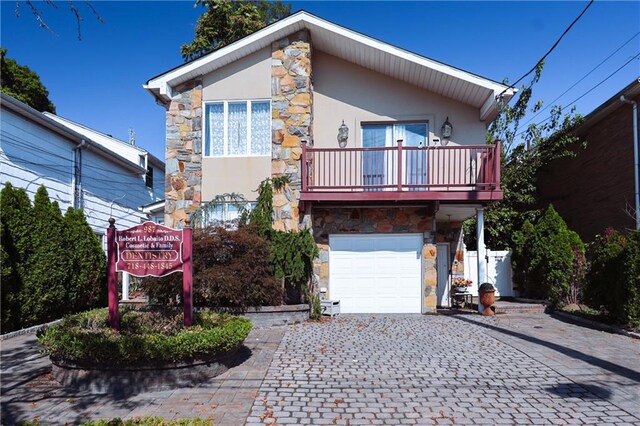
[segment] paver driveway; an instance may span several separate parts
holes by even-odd
[[[249,356],[223,375],[196,386],[138,393],[96,394],[65,388],[51,378],[49,360],[38,354],[39,346],[32,335],[1,342],[1,412],[8,425],[36,417],[52,425],[76,424],[90,419],[155,415],[167,418],[211,417],[217,426],[233,426],[247,424],[435,424],[439,423],[508,424],[640,424],[640,341],[569,324],[546,315],[522,315],[485,318],[478,316],[346,315],[327,322],[253,330],[245,342]]]
[[[575,358],[574,366],[592,361],[597,357],[567,347],[566,355],[552,345],[559,345],[516,330],[527,325],[522,319],[514,319],[512,324],[475,316],[462,317],[407,315],[361,315],[338,317],[330,323],[307,323],[294,326],[288,331],[276,352],[248,419],[248,424],[472,424],[640,424],[639,410],[640,361],[637,342],[623,336],[607,335],[603,339],[624,348],[629,368],[606,361],[593,367],[602,375],[611,372],[616,383],[609,383],[613,388],[621,387],[615,398],[628,408],[623,410],[611,402],[611,395],[598,386],[577,383],[562,373],[563,357]],[[548,325],[535,325],[540,328],[564,325],[559,321],[540,315],[538,322],[549,321]],[[576,333],[580,327],[568,326]],[[570,374],[580,374],[574,367]],[[608,364],[617,365],[618,371],[612,368]],[[555,369],[547,365],[553,360]],[[600,332],[585,330],[587,334]]]

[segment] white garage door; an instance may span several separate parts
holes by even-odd
[[[422,244],[423,238],[421,234],[369,234],[367,235],[331,235],[329,240],[330,248],[329,266],[330,270],[330,299],[340,300],[342,313],[421,313],[421,278],[422,274],[421,261]]]

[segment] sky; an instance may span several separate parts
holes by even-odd
[[[129,140],[129,129],[134,129],[136,143],[160,158],[164,158],[165,128],[165,112],[141,86],[151,78],[181,64],[180,46],[192,40],[196,22],[203,9],[193,6],[193,1],[145,1],[139,2],[91,1],[93,6],[105,22],[101,24],[82,0],[74,0],[83,18],[81,26],[82,40],[78,40],[76,21],[67,2],[59,2],[55,8],[41,1],[34,2],[51,31],[39,27],[26,3],[13,0],[1,0],[0,44],[8,50],[8,56],[38,73],[47,89],[59,115],[123,140]],[[515,81],[534,66],[587,4],[581,1],[561,2],[471,2],[393,1],[375,2],[304,1],[291,3],[293,12],[303,9],[322,18],[407,50],[497,81]],[[640,53],[640,1],[617,2],[600,0],[595,2],[547,58],[541,80],[534,88],[533,98],[548,105],[578,81],[583,80],[553,103],[567,107],[576,99],[577,112],[586,115],[640,76],[640,60],[634,57]],[[547,118],[548,110],[533,119],[534,124]],[[21,14],[16,17],[16,4]]]

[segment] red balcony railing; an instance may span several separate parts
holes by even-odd
[[[503,198],[500,188],[500,141],[493,145],[421,147],[405,147],[400,140],[396,147],[366,148],[312,148],[302,145],[302,200],[347,200],[351,199],[386,200],[413,199],[417,200],[440,199],[489,201]]]

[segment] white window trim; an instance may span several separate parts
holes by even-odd
[[[201,123],[203,147],[202,154],[202,158],[235,158],[258,157],[271,157],[272,153],[264,154],[251,154],[251,138],[252,134],[251,123],[251,118],[252,114],[251,109],[253,102],[269,102],[269,117],[271,117],[272,108],[271,99],[265,99],[249,99],[227,100],[210,100],[202,102],[202,123]],[[247,154],[229,154],[228,137],[228,111],[229,103],[242,103],[243,101],[246,105],[247,109],[247,131],[246,150]],[[209,146],[210,155],[206,155],[207,150],[207,146],[210,142],[206,132],[208,119],[206,106],[210,104],[223,104],[223,155],[213,155],[213,146]]]

